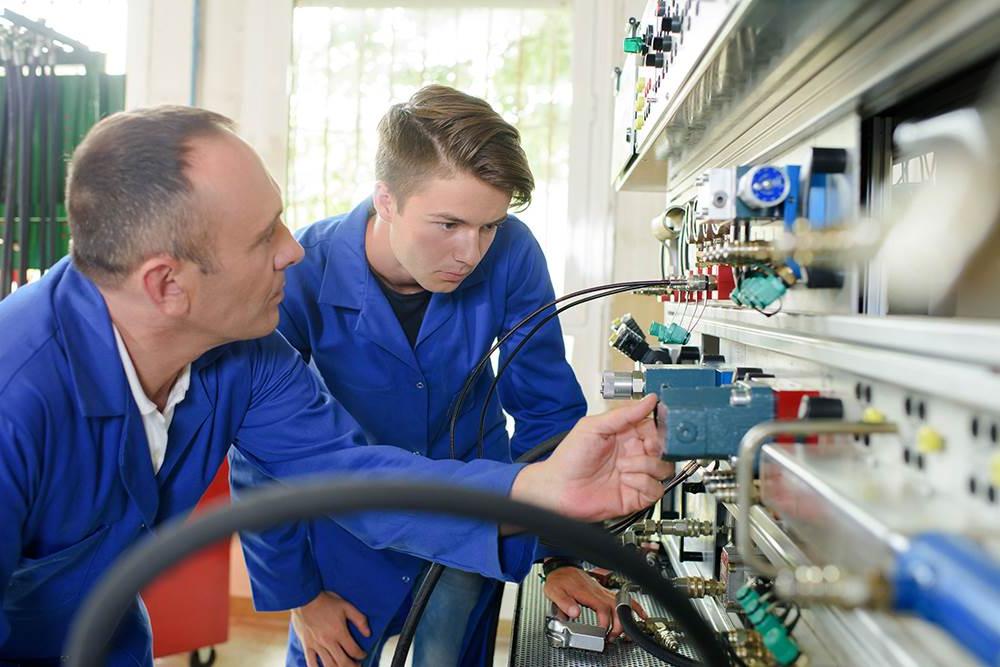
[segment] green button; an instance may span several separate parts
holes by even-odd
[[[624,39],[623,48],[626,53],[640,53],[644,45],[644,40],[640,37],[628,37]]]

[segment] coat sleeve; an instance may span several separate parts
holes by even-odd
[[[433,461],[392,446],[365,445],[357,430],[345,430],[337,422],[331,398],[317,378],[279,335],[273,335],[253,343],[250,401],[236,437],[231,479],[237,498],[251,489],[278,480],[286,483],[297,477],[322,474],[353,479],[419,481],[458,485],[508,496],[520,466],[482,460],[466,464],[456,461]],[[374,550],[389,548],[496,579],[518,580],[529,570],[536,541],[526,536],[500,538],[497,525],[480,521],[401,511],[369,512],[334,519]],[[258,610],[293,608],[311,600],[320,590],[318,571],[304,522],[257,533],[240,534]]]
[[[567,360],[561,327],[558,316],[542,327],[521,349],[500,378],[497,390],[503,409],[515,419],[515,430],[511,443],[511,454],[514,459],[548,438],[571,429],[578,420],[586,414],[587,406],[580,386]],[[518,246],[509,266],[503,332],[508,331],[533,311],[555,299],[554,292],[543,253],[534,237],[527,231],[525,240]],[[512,351],[532,328],[556,309],[549,308],[535,318],[502,346],[500,352],[500,366],[509,359]]]
[[[20,559],[22,547],[22,533],[31,502],[31,481],[32,477],[30,458],[26,444],[29,440],[18,436],[13,426],[0,414],[0,645],[4,644],[10,634],[10,624],[4,613],[3,596],[12,574]]]

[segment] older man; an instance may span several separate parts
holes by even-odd
[[[371,477],[396,475],[457,483],[494,491],[590,520],[631,512],[657,499],[667,474],[648,414],[654,405],[650,399],[601,417],[582,419],[549,461],[525,467],[489,462],[430,461],[393,447],[359,446],[358,436],[337,424],[330,397],[296,352],[274,331],[283,294],[284,270],[301,259],[303,251],[282,223],[279,191],[253,150],[236,136],[226,118],[196,108],[165,107],[116,115],[96,125],[74,155],[68,186],[68,206],[73,237],[72,256],[0,304],[0,660],[0,664],[57,664],[72,617],[97,579],[123,551],[163,521],[188,511],[200,497],[231,446],[262,473],[278,479],[325,471]],[[341,519],[346,529],[374,546],[394,547],[498,578],[522,577],[535,547],[529,538],[500,536],[497,527],[473,521],[385,513]],[[145,609],[137,598],[116,639],[111,664],[151,664],[151,641]],[[286,539],[307,549],[305,531],[289,526]]]

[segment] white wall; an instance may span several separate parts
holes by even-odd
[[[656,248],[648,232],[648,222],[664,204],[664,194],[632,193],[615,194],[610,184],[613,95],[612,70],[622,59],[621,44],[628,16],[640,14],[645,0],[573,0],[574,57],[573,64],[574,110],[570,132],[569,213],[568,249],[565,280],[566,292],[617,280],[658,277]],[[606,406],[600,395],[600,372],[609,367],[608,324],[612,318],[609,299],[600,299],[562,314],[564,332],[574,338],[572,363],[593,413]]]
[[[223,113],[237,121],[242,136],[257,149],[277,182],[283,187],[286,173],[288,113],[288,75],[291,59],[292,18],[293,0],[129,0],[126,109],[166,103],[192,104]],[[192,63],[197,52],[198,67],[192,91]],[[200,37],[196,48],[195,33]],[[197,5],[199,20],[194,16]]]

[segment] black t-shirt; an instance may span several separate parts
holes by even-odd
[[[429,291],[425,290],[412,294],[402,294],[393,290],[386,285],[376,275],[376,280],[400,323],[411,346],[414,347],[431,295]]]

